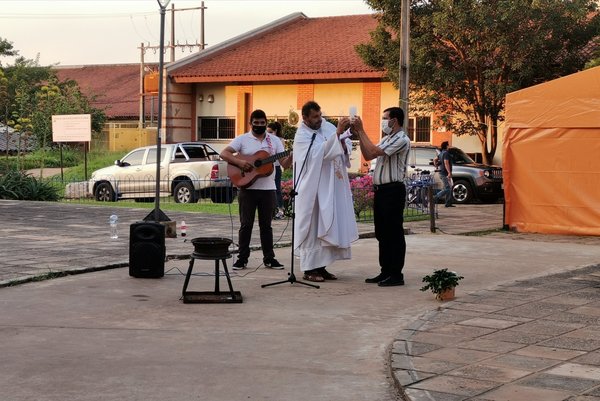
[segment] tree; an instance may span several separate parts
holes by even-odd
[[[6,39],[0,38],[0,56],[15,56],[19,53],[17,51],[13,49],[13,45],[12,42],[7,41]],[[1,62],[0,65],[1,67]]]
[[[594,49],[596,51],[593,51],[591,60],[587,63],[586,62],[585,68],[587,69],[595,67],[600,66],[600,36],[596,38],[594,42],[590,47]]]
[[[43,148],[52,146],[51,116],[63,114],[92,114],[92,130],[99,133],[106,118],[104,112],[90,106],[90,100],[82,94],[77,83],[71,80],[59,82],[57,76],[50,66],[40,66],[38,60],[31,60],[21,57],[17,57],[13,64],[0,69],[0,94],[7,94],[0,97],[0,106],[7,106],[2,113],[8,116],[8,123],[21,133],[26,140],[32,134],[36,139],[36,145]],[[18,51],[12,50],[12,43],[0,38],[0,55],[16,55]]]
[[[575,72],[582,69],[587,60],[583,49],[599,32],[600,22],[596,0],[411,0],[411,58],[410,71],[412,83],[421,89],[440,117],[440,123],[457,135],[476,135],[481,143],[484,161],[490,163],[496,151],[498,124],[502,120],[506,94],[513,91]],[[388,78],[394,83],[398,82],[399,27],[400,3],[396,0],[365,0],[371,7],[380,12],[378,28],[372,33],[370,43],[357,46],[357,51],[368,65],[387,70]]]

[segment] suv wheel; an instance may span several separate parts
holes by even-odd
[[[462,204],[470,202],[473,198],[473,190],[471,186],[467,181],[463,180],[457,180],[453,182],[452,193],[454,202],[458,204]]]
[[[94,192],[95,200],[102,202],[111,202],[116,201],[115,193],[110,183],[106,182],[103,182],[98,184]]]
[[[182,181],[177,184],[174,189],[173,193],[174,199],[176,203],[195,203],[197,199],[194,188],[191,182],[187,181]]]

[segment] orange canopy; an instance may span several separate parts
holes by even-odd
[[[503,148],[503,173],[506,208],[505,213],[505,224],[521,232],[530,232],[585,235],[600,235],[600,66],[542,84],[508,94],[506,101],[506,126]]]

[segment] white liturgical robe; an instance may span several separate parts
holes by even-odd
[[[305,271],[327,266],[336,260],[351,258],[351,243],[358,239],[358,234],[351,191],[347,171],[350,164],[351,140],[345,139],[348,154],[346,154],[336,134],[336,127],[323,119],[320,129],[314,131],[303,123],[299,127],[295,136],[293,149],[294,159],[294,174],[296,181],[294,240],[294,252],[300,259],[301,270]]]

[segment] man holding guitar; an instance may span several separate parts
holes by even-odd
[[[273,162],[279,159],[281,165],[285,168],[291,166],[292,156],[285,152],[281,141],[276,136],[266,132],[267,124],[266,114],[263,110],[257,109],[252,112],[250,116],[251,131],[235,138],[220,154],[221,158],[228,162],[228,173],[234,185],[240,188],[238,198],[240,219],[238,260],[233,264],[233,269],[238,270],[246,267],[250,253],[250,243],[256,211],[258,210],[258,215],[261,245],[263,254],[263,262],[266,268],[283,269],[283,265],[276,260],[273,248],[273,236],[271,224],[275,203],[275,176]]]

